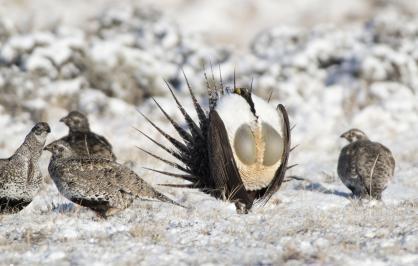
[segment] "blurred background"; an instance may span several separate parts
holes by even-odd
[[[245,47],[255,34],[263,29],[279,25],[296,26],[311,28],[319,24],[330,23],[343,27],[352,24],[362,24],[386,8],[391,7],[409,14],[414,14],[418,9],[417,1],[399,0],[354,0],[341,2],[337,0],[262,0],[258,1],[244,0],[215,1],[205,0],[142,0],[138,1],[130,0],[113,1],[109,0],[73,0],[69,1],[61,0],[0,0],[0,16],[9,19],[18,24],[21,28],[34,29],[44,29],[50,27],[58,22],[69,26],[82,27],[102,10],[108,8],[117,8],[129,6],[151,6],[162,11],[177,22],[184,31],[205,33],[210,41],[218,43],[232,44],[238,47]]]

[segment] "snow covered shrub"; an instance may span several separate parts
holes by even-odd
[[[212,64],[217,65],[227,60],[230,53],[223,49],[214,48],[204,43],[199,37],[188,35],[178,29],[177,24],[163,16],[161,12],[151,9],[144,9],[129,8],[125,9],[111,9],[104,12],[93,21],[89,34],[89,41],[91,45],[87,78],[91,86],[102,90],[108,95],[118,97],[137,104],[144,95],[158,95],[167,93],[163,79],[170,81],[176,89],[185,89],[185,83],[182,76],[181,69],[185,69],[192,78],[203,71],[203,66]]]

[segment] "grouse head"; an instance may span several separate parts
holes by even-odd
[[[368,140],[368,138],[366,134],[362,131],[358,129],[354,128],[353,128],[344,133],[339,137],[344,138],[351,143],[356,141],[363,140]]]
[[[53,158],[58,159],[66,158],[70,157],[74,155],[74,153],[70,146],[65,142],[61,140],[58,140],[51,143],[44,147],[44,150],[50,151],[52,154]]]
[[[37,141],[43,143],[46,141],[47,136],[51,131],[50,127],[47,123],[43,122],[38,122],[40,123],[35,124],[30,133],[30,135],[34,135]]]
[[[88,132],[90,129],[88,120],[86,116],[80,112],[76,111],[72,111],[66,116],[59,120],[64,123],[69,127],[71,133],[72,132]]]

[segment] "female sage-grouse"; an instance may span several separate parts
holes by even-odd
[[[43,122],[40,122],[35,125],[26,137],[23,143],[9,159],[0,159],[0,213],[11,213],[18,212],[30,203],[42,184],[43,179],[38,164],[47,136],[51,131],[49,125]]]
[[[350,189],[355,197],[362,198],[366,198],[366,197],[378,199],[380,200],[382,193],[387,186],[390,179],[394,176],[395,161],[389,149],[379,143],[370,141],[364,132],[357,129],[351,129],[340,136],[343,138],[347,139],[350,143],[341,150],[338,163],[338,174],[343,183]]]
[[[61,139],[69,144],[72,149],[77,155],[82,156],[90,156],[101,157],[106,158],[112,160],[116,160],[116,157],[112,151],[112,146],[107,139],[100,135],[96,134],[90,130],[89,121],[85,115],[77,111],[71,111],[68,115],[59,121],[66,124],[69,128],[69,134]]]
[[[262,99],[253,95],[251,90],[235,88],[231,91],[223,88],[222,81],[220,86],[207,86],[209,99],[209,112],[205,111],[197,101],[186,77],[185,77],[193,104],[199,120],[198,124],[192,119],[178,100],[168,82],[167,85],[178,107],[187,122],[188,130],[184,129],[167,114],[155,100],[156,104],[181,137],[182,141],[177,140],[163,131],[153,122],[141,113],[148,122],[167,139],[173,144],[173,150],[157,142],[144,133],[139,131],[157,145],[178,159],[183,165],[166,160],[148,151],[144,152],[186,173],[180,174],[150,169],[163,174],[184,179],[192,183],[184,185],[168,185],[176,187],[196,188],[217,198],[234,202],[239,213],[247,213],[256,200],[263,203],[267,202],[279,188],[283,180],[290,150],[290,133],[288,116],[285,108],[280,103],[276,109]]]
[[[73,202],[83,206],[88,207],[105,217],[116,213],[130,206],[135,198],[153,198],[161,201],[170,203],[184,207],[157,191],[144,181],[134,172],[126,167],[108,159],[97,157],[81,157],[77,156],[68,144],[61,140],[56,140],[44,148],[52,153],[52,157],[49,164],[48,170],[60,193]]]

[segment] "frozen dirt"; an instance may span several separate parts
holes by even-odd
[[[74,1],[60,21],[55,18],[63,9],[59,1],[0,1],[0,158],[10,156],[36,121],[48,121],[53,129],[48,141],[62,137],[68,129],[57,121],[73,108],[87,113],[93,130],[109,139],[120,162],[129,165],[146,180],[190,209],[186,210],[153,201],[137,201],[128,209],[106,220],[98,217],[90,210],[74,205],[59,194],[46,172],[50,154],[43,154],[41,164],[46,184],[31,204],[18,214],[0,216],[0,265],[307,265],[418,265],[418,49],[418,22],[415,4],[404,1],[352,1],[348,4],[331,4],[327,1],[294,1],[290,6],[282,1],[245,1],[248,9],[255,8],[259,11],[246,32],[239,27],[249,24],[246,17],[232,16],[236,3],[210,5],[208,1],[173,1],[164,8],[162,4],[152,8],[125,1],[116,8],[106,8],[110,1],[97,2]],[[181,122],[181,116],[164,85],[164,78],[172,83],[182,103],[195,116],[180,69],[184,70],[202,103],[206,104],[204,72],[211,74],[211,64],[216,79],[221,69],[224,84],[231,86],[236,68],[238,86],[249,86],[252,79],[255,93],[267,99],[272,91],[272,104],[282,103],[287,107],[292,125],[292,143],[299,146],[291,153],[290,164],[299,164],[285,174],[303,179],[286,182],[265,206],[257,206],[247,215],[236,214],[234,205],[214,199],[198,191],[160,187],[156,185],[165,182],[181,182],[144,170],[144,166],[162,169],[170,168],[141,153],[135,146],[156,150],[155,146],[135,131],[135,127],[147,132],[158,141],[167,142],[138,114],[137,108],[170,133],[175,133],[149,96],[153,96],[171,115]],[[336,168],[339,151],[346,144],[338,135],[352,127],[361,128],[373,140],[383,143],[392,150],[397,163],[394,179],[384,193],[382,202],[351,200],[349,191],[338,178]],[[318,5],[329,6],[332,12],[315,14]],[[273,8],[282,10],[275,19],[270,19]],[[20,14],[35,13],[31,23]],[[52,17],[42,17],[48,9],[54,11]],[[170,157],[157,149],[159,155]]]

